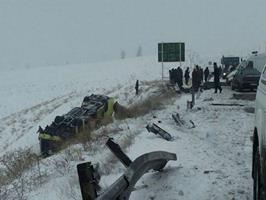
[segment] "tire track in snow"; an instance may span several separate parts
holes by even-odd
[[[254,116],[244,112],[242,108],[233,108],[213,107],[208,105],[201,108],[194,117],[193,121],[198,124],[199,129],[191,133],[194,138],[191,138],[192,144],[194,139],[196,138],[200,140],[205,149],[204,154],[212,155],[209,160],[211,162],[208,170],[212,171],[208,175],[213,181],[212,186],[209,191],[210,199],[251,199],[252,186],[251,175],[251,145],[250,136],[252,132],[253,118]],[[245,104],[249,104],[247,101]],[[197,149],[196,146],[192,145]]]
[[[78,94],[74,92],[58,97],[45,101],[30,108],[24,109],[16,113],[10,115],[1,119],[0,120],[0,150],[3,151],[9,147],[13,143],[17,141],[33,128],[36,127],[37,132],[37,124],[39,124],[41,120],[58,108],[64,104],[75,98]]]

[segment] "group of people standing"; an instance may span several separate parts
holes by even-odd
[[[195,92],[197,92],[202,84],[203,84],[203,81],[207,82],[209,78],[210,73],[208,67],[206,67],[204,71],[202,70],[204,69],[197,65],[196,65],[192,72],[192,88],[193,88]]]
[[[175,69],[176,68],[174,68],[170,70],[169,71],[170,83],[173,84],[177,84],[179,88],[182,88],[183,86],[183,71],[181,67],[179,65],[179,67]]]
[[[210,77],[210,72],[208,67],[204,68],[206,69],[204,71],[203,68],[198,65],[196,65],[193,70],[191,76],[192,74],[192,87],[194,91],[194,92],[198,92],[201,87],[203,83],[208,81]],[[169,70],[170,82],[173,84],[177,84],[179,88],[183,88],[183,71],[181,67],[179,66],[178,68]],[[215,92],[216,94],[218,89],[219,89],[221,93],[222,89],[220,85],[220,79],[221,73],[216,63],[213,64],[214,70],[213,74],[214,78],[214,82]],[[189,67],[187,67],[184,74],[185,84],[187,85],[189,84],[190,76],[190,71]]]

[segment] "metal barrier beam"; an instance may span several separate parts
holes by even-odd
[[[77,165],[77,169],[78,173],[80,186],[82,197],[83,200],[93,200],[97,197],[97,193],[96,189],[97,185],[97,181],[94,176],[94,169],[90,162],[86,162],[86,163],[79,164]]]
[[[155,152],[148,153],[140,156],[131,163],[124,174],[107,189],[103,194],[99,196],[96,200],[114,200],[118,199],[119,200],[121,199],[125,200],[129,199],[129,197],[134,188],[135,185],[140,178],[151,169],[157,170],[159,171],[163,169],[166,164],[169,160],[177,160],[176,154],[171,153],[162,151],[157,151]]]
[[[106,143],[106,145],[115,155],[121,162],[125,167],[129,167],[132,162],[128,156],[122,151],[120,146],[114,142],[111,138],[109,138]]]

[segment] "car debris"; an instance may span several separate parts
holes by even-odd
[[[132,162],[130,158],[124,153],[119,145],[113,141],[113,138],[109,138],[106,143],[106,145],[111,151],[120,161],[125,167],[129,167],[129,166]]]
[[[173,118],[177,125],[181,127],[182,126],[184,126],[189,129],[194,128],[196,127],[193,121],[191,120],[189,120],[190,124],[188,125],[185,121],[181,119],[179,114],[177,112],[176,114],[172,114],[172,118]]]
[[[184,124],[184,123],[180,118],[179,114],[177,112],[176,114],[172,114],[172,117],[178,126],[183,126]]]
[[[149,123],[146,127],[146,130],[147,128],[148,132],[151,132],[155,134],[156,135],[158,134],[159,135],[164,139],[168,141],[171,141],[173,139],[171,135],[163,129],[154,123],[150,124]]]
[[[141,187],[135,188],[135,185],[142,176],[150,170],[154,170],[158,172],[161,172],[169,160],[173,160],[173,161],[177,160],[176,154],[163,151],[156,151],[148,153],[143,154],[137,158],[132,162],[122,150],[119,144],[115,143],[112,138],[109,138],[106,143],[108,147],[119,159],[126,167],[126,170],[124,174],[103,192],[99,194],[100,185],[99,187],[100,176],[98,170],[98,166],[94,167],[90,162],[82,163],[77,165],[77,169],[78,173],[81,192],[83,200],[113,200],[118,199],[128,200],[132,192],[143,188],[147,188],[149,185],[144,185]]]
[[[77,169],[82,197],[83,200],[89,200],[96,199],[98,195],[99,194],[97,194],[100,188],[99,184],[100,180],[100,176],[97,167],[95,169],[94,166],[90,163],[92,162],[85,162],[87,163],[82,163],[77,165]]]
[[[154,151],[156,152],[152,152],[144,154],[135,159],[131,164],[126,170],[124,174],[119,177],[112,185],[108,187],[106,191],[102,193],[99,197],[96,198],[96,200],[121,200],[119,199],[127,200],[129,199],[131,194],[135,189],[135,185],[142,176],[146,173],[153,169],[159,173],[163,170],[168,161],[173,160],[173,161],[177,160],[176,154],[162,151]]]

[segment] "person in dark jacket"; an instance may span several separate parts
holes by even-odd
[[[170,82],[171,84],[175,84],[175,76],[174,72],[175,74],[175,70],[173,67],[170,71],[169,69],[169,74]]]
[[[186,68],[184,76],[186,85],[188,85],[189,77],[190,79],[190,74],[189,67],[187,67],[187,70]]]
[[[177,83],[179,88],[181,89],[183,86],[183,71],[179,66],[177,69]]]
[[[199,67],[200,79],[200,86],[202,84],[204,79],[204,75],[203,68],[201,67]]]
[[[198,92],[198,91],[200,84],[199,84],[200,82],[199,69],[197,65],[196,66],[193,70],[192,73],[192,87],[194,91],[194,92]]]
[[[206,83],[208,80],[209,74],[209,70],[207,66],[204,71],[204,77]]]
[[[139,93],[139,80],[137,80],[135,85],[136,95],[140,94]]]
[[[178,83],[177,82],[177,78],[178,74],[177,76],[178,70],[174,68],[173,71],[173,76],[174,84]]]
[[[169,70],[169,80],[171,84],[172,82],[172,70]]]
[[[221,94],[222,90],[222,89],[220,85],[220,71],[216,63],[214,63],[214,79],[215,93],[217,93],[217,89],[221,90],[220,91]]]
[[[200,88],[201,84],[201,78],[202,80],[201,76],[201,72],[200,67],[199,65],[196,65],[197,79],[198,84],[197,82],[198,88]]]

